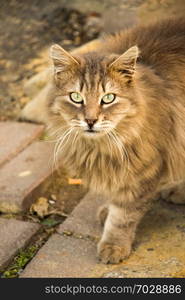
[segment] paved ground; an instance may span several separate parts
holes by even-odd
[[[33,239],[36,244],[40,239],[42,244],[42,240],[48,237],[56,224],[61,223],[77,204],[86,191],[81,186],[78,181],[67,178],[66,172],[63,167],[58,171],[53,163],[53,158],[54,144],[50,141],[45,141],[44,126],[40,125],[7,121],[8,122],[0,122],[0,238],[1,242],[0,251],[0,274],[5,270],[17,254],[28,245],[32,245]],[[38,235],[37,240],[35,240],[35,235],[39,229],[42,229],[42,233]]]
[[[79,186],[75,186],[71,195],[71,187],[65,183],[61,193],[61,201],[56,201],[56,195],[51,195],[50,186],[50,181],[52,177],[52,163],[50,159],[53,151],[52,144],[39,140],[43,133],[43,127],[38,125],[12,122],[0,122],[0,238],[1,242],[0,249],[0,272],[8,266],[20,250],[32,244],[38,232],[43,226],[43,222],[57,223],[55,219],[40,218],[24,216],[29,212],[31,204],[40,197],[47,196],[48,189],[51,197],[51,203],[56,203],[56,209],[69,215],[62,224],[64,218],[59,221],[60,225],[54,227],[48,234],[48,239],[20,275],[20,277],[143,277],[185,277],[185,206],[175,205],[163,202],[158,202],[142,222],[139,229],[133,251],[129,259],[116,266],[100,264],[96,256],[96,245],[101,233],[101,229],[96,221],[96,211],[98,207],[104,200],[94,195],[88,194],[78,203],[84,193]],[[165,0],[151,0],[147,1],[141,0],[128,1],[124,0],[90,1],[77,0],[71,1],[61,0],[50,6],[50,10],[56,9],[58,5],[63,5],[69,8],[75,8],[85,13],[94,12],[101,15],[106,31],[111,31],[140,21],[144,22],[160,16],[169,15],[183,14],[185,6],[183,0]],[[54,189],[55,192],[63,183],[59,182]],[[77,207],[70,213],[75,206]]]
[[[4,123],[0,123],[1,130],[0,135],[2,145],[1,150],[1,161],[2,165],[0,171],[0,188],[1,192],[0,197],[0,212],[8,212],[17,213],[29,208],[33,198],[34,191],[40,187],[45,180],[51,175],[52,171],[51,164],[53,163],[47,159],[52,156],[53,146],[51,143],[35,142],[29,145],[30,142],[40,136],[43,131],[43,126],[40,126],[23,123],[6,122]],[[23,149],[28,145],[27,149]]]
[[[185,206],[180,206],[159,202],[144,219],[139,228],[133,252],[129,259],[118,265],[104,265],[98,262],[96,255],[96,244],[101,233],[101,229],[95,219],[97,208],[104,201],[102,198],[87,194],[65,222],[58,227],[57,233],[53,235],[41,249],[32,261],[21,275],[21,277],[118,277],[122,278],[133,277],[185,277]]]

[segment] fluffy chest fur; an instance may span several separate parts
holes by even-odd
[[[162,23],[142,28],[135,28],[103,40],[95,50],[74,56],[67,53],[58,46],[54,46],[52,54],[55,67],[53,89],[48,98],[48,107],[53,127],[59,127],[59,145],[58,149],[67,167],[83,179],[86,184],[98,192],[115,193],[121,190],[131,190],[137,194],[160,189],[167,185],[183,179],[185,172],[185,124],[184,120],[185,110],[185,86],[184,82],[185,76],[185,22],[181,20],[174,21],[170,20]],[[135,44],[139,46],[140,56],[137,48]],[[76,98],[71,100],[71,95]]]

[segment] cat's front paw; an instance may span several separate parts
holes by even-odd
[[[98,254],[100,261],[106,264],[111,263],[111,264],[115,264],[119,263],[123,260],[128,257],[131,251],[131,248],[129,247],[122,247],[118,245],[106,243],[104,242],[100,242],[98,245]]]

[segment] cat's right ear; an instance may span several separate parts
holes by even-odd
[[[54,71],[56,75],[57,75],[62,72],[67,72],[71,70],[71,71],[80,64],[79,63],[70,53],[69,53],[60,46],[58,44],[54,44],[50,49],[50,57],[52,58],[54,66]]]
[[[134,46],[130,48],[120,56],[115,59],[109,66],[109,68],[114,70],[122,74],[129,80],[131,80],[135,72],[136,62],[139,55],[139,50],[137,46]]]

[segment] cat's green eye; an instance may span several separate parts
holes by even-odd
[[[101,104],[109,104],[113,102],[115,100],[116,96],[115,94],[111,93],[104,95],[101,100]]]
[[[76,92],[72,92],[71,94],[70,92],[70,99],[74,102],[79,104],[83,103],[83,98],[80,94]]]

